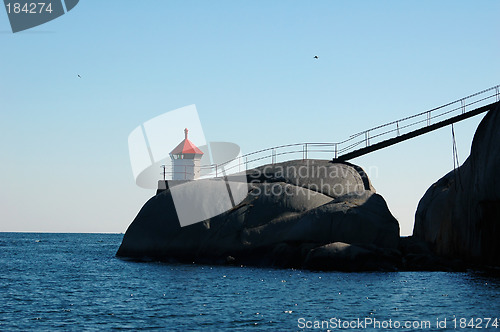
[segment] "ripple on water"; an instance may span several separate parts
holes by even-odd
[[[500,280],[480,273],[407,272],[381,273],[333,273],[288,270],[172,264],[127,262],[113,257],[123,235],[104,234],[28,234],[0,233],[1,258],[0,291],[3,302],[0,312],[0,330],[51,330],[55,328],[74,330],[88,329],[93,330],[121,328],[134,329],[194,330],[199,329],[218,330],[223,329],[244,331],[252,327],[262,330],[297,330],[299,317],[311,320],[336,318],[349,319],[371,317],[381,320],[386,319],[401,320],[422,319],[433,320],[446,317],[495,316],[500,312]]]

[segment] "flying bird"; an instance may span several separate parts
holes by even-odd
[[[316,55],[315,54],[314,59],[318,59],[320,58]]]
[[[82,77],[78,74],[77,76],[80,78]]]

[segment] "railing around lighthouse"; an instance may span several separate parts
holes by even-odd
[[[330,159],[332,154],[336,154],[336,143],[298,143],[279,146],[260,150],[237,157],[224,163],[203,165],[200,166],[200,178],[213,177],[218,177],[241,172],[265,164],[275,164],[279,162],[295,159],[307,159],[311,157],[321,159]],[[185,178],[189,175],[193,175],[193,172],[189,172],[186,166],[186,170],[182,172],[175,172],[172,165],[161,165],[162,170],[161,174],[164,180],[168,180],[174,178],[174,174],[186,174]]]

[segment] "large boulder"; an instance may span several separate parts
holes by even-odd
[[[335,163],[319,160],[300,160],[265,166],[247,171],[242,185],[240,177],[227,177],[227,186],[233,188],[243,185],[247,186],[246,195],[242,201],[223,213],[191,225],[181,227],[171,191],[189,192],[191,183],[185,183],[158,193],[145,204],[125,234],[116,256],[137,259],[152,259],[166,261],[176,261],[262,265],[285,267],[302,267],[311,250],[335,242],[368,246],[373,252],[375,248],[396,249],[399,242],[399,224],[391,214],[383,198],[376,193],[367,176],[360,167],[346,163]],[[213,180],[196,180],[200,188],[210,186]],[[197,206],[204,206],[203,198],[198,197],[198,201],[191,203]],[[335,264],[324,264],[330,269],[335,269]],[[314,268],[318,266],[315,258]],[[375,269],[371,263],[369,269]],[[339,265],[337,269],[346,269]]]
[[[416,212],[414,230],[414,236],[430,243],[437,254],[448,257],[459,258],[472,263],[478,263],[484,265],[500,266],[500,178],[499,174],[500,166],[500,119],[499,102],[495,109],[487,113],[477,128],[473,141],[470,155],[463,165],[456,170],[450,172],[431,186],[420,201]]]

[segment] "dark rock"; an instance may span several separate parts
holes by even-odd
[[[382,249],[375,246],[368,246],[348,244],[341,242],[335,242],[311,250],[305,260],[304,267],[308,269],[328,271],[331,270],[351,272],[362,271],[396,271],[401,259],[399,253],[395,250]]]
[[[471,149],[471,154],[461,167],[449,173],[430,187],[419,203],[415,217],[414,236],[431,244],[435,253],[448,258],[459,258],[473,264],[500,266],[500,178],[498,170],[500,169],[500,108],[497,103],[496,110],[488,112],[479,125],[474,137]]]
[[[225,262],[228,265],[236,265],[237,263],[236,259],[235,258],[231,256],[227,256]]]
[[[386,250],[396,250],[399,243],[399,225],[389,211],[384,199],[376,193],[362,169],[346,163],[341,164],[318,160],[305,160],[265,166],[247,172],[248,196],[235,207],[215,217],[184,227],[180,227],[170,188],[151,198],[143,207],[125,234],[116,256],[140,259],[147,257],[165,261],[206,262],[221,264],[238,264],[285,267],[301,267],[312,249],[334,242],[354,243],[358,246],[366,246],[367,250],[376,255]],[[386,261],[372,257],[372,264],[364,263],[353,268],[377,269],[376,262],[381,263],[386,270]],[[186,184],[180,184],[174,188],[181,191]],[[315,265],[319,259],[314,258]]]
[[[412,236],[410,237],[402,237],[400,242],[399,249],[402,254],[402,259],[400,269],[408,271],[466,271],[466,265],[462,260],[456,259],[447,259],[436,255],[432,249],[432,245],[429,243]]]
[[[430,243],[424,241],[412,236],[407,237],[401,237],[399,245],[399,249],[403,255],[413,254],[422,255],[433,255],[433,251]]]

